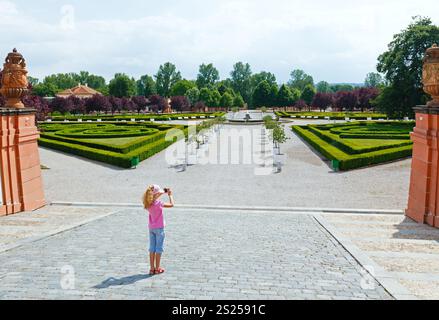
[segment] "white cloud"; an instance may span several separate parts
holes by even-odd
[[[91,4],[84,0],[72,0],[75,22],[71,30],[62,27],[66,12],[55,1],[43,0],[31,3],[18,1],[0,1],[0,28],[6,30],[0,38],[0,46],[4,55],[16,46],[25,54],[32,74],[41,77],[50,73],[86,70],[103,75],[109,78],[116,72],[124,72],[136,76],[155,73],[161,63],[168,61],[175,62],[185,77],[192,78],[196,76],[198,65],[203,62],[212,62],[220,69],[222,77],[227,77],[234,63],[240,60],[247,61],[252,65],[253,71],[267,70],[276,73],[280,81],[286,81],[292,68],[302,68],[317,79],[335,82],[358,82],[363,80],[366,73],[374,70],[377,56],[384,51],[393,34],[406,27],[412,16],[417,14],[431,16],[437,24],[439,17],[436,1],[431,0],[423,1],[372,0],[360,3],[344,0],[322,1],[286,0],[239,0],[209,1],[189,0],[177,3],[127,0],[123,4],[119,2],[101,1]],[[51,9],[50,13],[41,13],[41,8]],[[95,15],[90,12],[99,8]]]

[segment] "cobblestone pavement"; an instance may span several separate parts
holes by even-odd
[[[0,253],[0,299],[230,299],[234,300],[247,299],[388,299],[392,298],[380,285],[370,280],[355,261],[317,222],[311,215],[260,212],[216,211],[177,209],[167,212],[166,249],[163,264],[167,271],[164,275],[151,277],[147,275],[149,268],[147,261],[147,216],[142,209],[121,209],[115,213],[66,231]]]
[[[406,160],[348,172],[335,173],[300,139],[287,129],[290,139],[281,147],[283,164],[282,173],[265,176],[255,176],[255,165],[238,164],[234,165],[219,165],[211,164],[190,166],[187,171],[181,172],[165,161],[165,152],[160,153],[145,161],[136,170],[126,170],[81,158],[41,148],[40,151],[42,163],[51,169],[42,171],[47,199],[51,201],[122,203],[138,203],[143,191],[148,184],[154,183],[173,187],[178,204],[198,205],[261,206],[313,207],[330,208],[404,209],[407,201],[411,160]],[[226,126],[223,130],[241,130],[258,128],[258,126]]]
[[[420,299],[432,299],[439,300],[439,230],[425,225],[420,225],[402,215],[351,215],[331,214],[324,217],[326,221],[336,228],[339,240],[345,239],[361,251],[364,256],[371,261],[366,263],[373,266],[378,279],[383,278],[393,279],[402,288],[395,288],[395,292],[400,292],[402,296],[407,295],[413,295]]]

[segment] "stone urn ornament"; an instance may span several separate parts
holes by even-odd
[[[4,67],[1,73],[1,86],[0,93],[6,100],[6,108],[18,108],[20,109],[25,107],[21,100],[29,91],[28,86],[28,81],[27,76],[28,72],[26,69],[26,64],[25,60],[21,54],[17,52],[17,49],[14,49],[13,52],[9,53],[5,60]]]
[[[424,59],[423,74],[423,83],[424,91],[432,96],[433,100],[428,103],[428,107],[439,107],[439,48],[437,44],[433,44],[433,46],[426,51],[426,55]]]

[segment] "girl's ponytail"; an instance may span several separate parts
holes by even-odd
[[[153,203],[154,201],[154,187],[152,186],[150,186],[144,194],[143,197],[142,201],[145,209],[149,209]]]

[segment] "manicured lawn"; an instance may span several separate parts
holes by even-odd
[[[415,122],[351,122],[353,123],[341,124],[315,125],[301,126],[292,126],[293,131],[301,137],[311,146],[325,158],[338,161],[340,170],[348,170],[386,162],[404,158],[412,156],[412,143],[410,139],[410,133],[415,126]]]
[[[101,123],[45,123],[40,125],[41,137],[39,141],[39,145],[91,159],[125,168],[130,168],[138,161],[142,161],[163,150],[172,144],[177,140],[167,142],[165,138],[170,129],[180,129],[187,135],[187,127],[179,125],[164,125],[152,123],[111,122]]]

